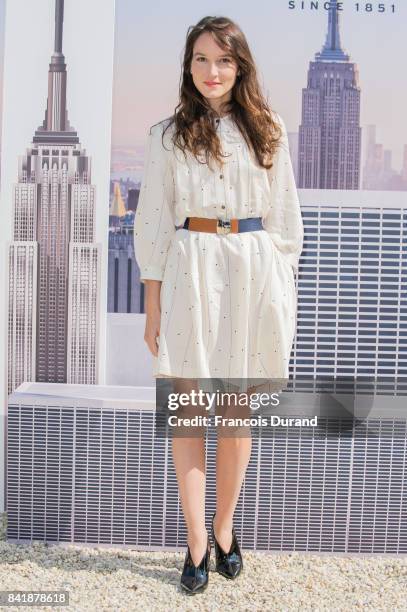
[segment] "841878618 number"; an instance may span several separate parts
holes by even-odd
[[[0,606],[36,606],[40,605],[44,606],[48,605],[53,606],[65,606],[69,605],[69,591],[65,590],[59,591],[17,591],[0,591]]]

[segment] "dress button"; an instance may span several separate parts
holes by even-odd
[[[225,209],[225,205],[222,205],[221,208],[224,209]]]
[[[223,174],[220,174],[219,177],[221,179],[223,179]]]

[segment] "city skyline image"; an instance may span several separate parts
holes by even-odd
[[[14,186],[13,217],[13,235],[9,250],[8,335],[8,392],[12,391],[24,381],[95,384],[97,380],[97,343],[101,245],[95,243],[95,189],[91,176],[91,159],[81,146],[78,134],[69,123],[67,105],[67,69],[62,45],[63,39],[64,0],[55,0],[55,25],[54,48],[49,66],[47,104],[43,123],[35,132],[31,146],[19,160],[18,181]]]
[[[257,61],[261,81],[273,107],[285,117],[297,180],[299,183],[298,153],[302,115],[302,95],[310,60],[322,45],[327,33],[328,3],[318,3],[318,10],[312,10],[308,2],[302,10],[299,3],[277,0],[270,5],[258,4],[264,15],[264,20],[256,19],[256,4],[250,8],[241,0],[231,5],[226,1],[209,3],[204,11],[190,6],[182,0],[174,7],[166,20],[157,20],[152,12],[142,5],[136,7],[130,0],[116,0],[116,9],[111,172],[112,180],[129,179],[133,188],[141,181],[143,171],[145,136],[149,127],[172,112],[177,102],[181,57],[187,26],[206,14],[228,14],[243,27]],[[381,3],[385,11],[356,9],[353,3],[341,1],[339,9],[341,46],[349,53],[359,72],[361,144],[360,159],[360,188],[376,190],[407,190],[407,150],[405,122],[403,110],[407,103],[407,85],[398,77],[397,64],[391,59],[407,53],[401,24],[407,19],[407,4],[387,2]],[[4,33],[0,27],[0,48],[2,53]],[[4,14],[4,0],[0,0],[0,11]],[[152,27],[156,33],[152,39],[148,34]],[[378,45],[376,41],[386,41],[386,45]],[[308,32],[306,37],[299,35],[304,31]]]
[[[400,211],[404,200],[396,194],[407,189],[407,130],[395,129],[394,122],[404,122],[400,100],[407,100],[405,84],[393,74],[394,80],[387,83],[387,89],[396,91],[388,103],[399,109],[392,117],[377,102],[375,70],[385,79],[392,75],[393,63],[384,71],[381,65],[386,59],[386,50],[379,51],[371,31],[384,35],[399,17],[399,13],[372,14],[354,13],[350,3],[324,2],[325,9],[317,11],[290,9],[289,3],[277,1],[264,9],[269,16],[270,33],[266,35],[262,21],[254,20],[242,3],[236,2],[231,13],[228,3],[222,2],[207,8],[205,14],[228,14],[243,27],[258,64],[260,81],[273,107],[281,113],[287,124],[291,156],[302,203],[324,201],[326,190],[336,190],[335,209],[341,206],[345,191],[367,191],[372,195],[354,196],[358,207],[374,207],[374,192],[394,191],[391,201]],[[138,198],[139,183],[143,174],[145,136],[150,126],[171,113],[176,103],[181,52],[184,41],[183,23],[195,23],[199,17],[187,7],[179,22],[173,24],[174,14],[168,15],[171,32],[157,23],[154,41],[144,36],[154,19],[141,10],[137,13],[138,37],[129,37],[132,9],[127,0],[117,0],[112,163],[109,226],[109,312],[143,312],[144,288],[140,283],[131,238],[134,207],[128,204]],[[388,51],[397,49],[403,39],[396,37],[397,25]],[[129,79],[129,66],[137,66],[137,80]],[[127,210],[119,214],[118,190]],[[392,150],[382,143],[399,140]],[[123,122],[126,116],[137,118],[127,122],[124,131]],[[133,147],[126,140],[131,133],[133,138]],[[390,206],[385,197],[381,206]],[[397,151],[402,152],[397,163]]]
[[[177,103],[181,58],[187,26],[207,14],[225,14],[236,20],[245,32],[257,62],[261,81],[273,107],[284,117],[287,125],[295,170],[298,180],[298,144],[302,119],[302,95],[310,60],[322,45],[327,32],[328,3],[303,3],[278,0],[267,6],[260,3],[249,6],[240,0],[231,4],[226,1],[208,3],[204,11],[199,7],[192,7],[182,0],[175,5],[165,20],[157,20],[153,11],[143,5],[137,6],[130,0],[115,0],[116,9],[112,141],[112,180],[130,179],[134,186],[141,180],[144,160],[145,136],[150,126],[171,113]],[[368,11],[348,1],[340,3],[340,31],[341,43],[357,66],[359,72],[361,144],[360,161],[361,189],[386,190],[407,190],[407,150],[404,109],[407,104],[407,85],[399,76],[395,59],[406,54],[406,41],[401,27],[407,18],[407,4],[385,1],[379,5],[385,9],[379,12],[377,7]],[[2,54],[4,32],[0,26],[0,48]],[[0,0],[0,13],[4,14],[5,0]],[[265,19],[257,19],[260,8]],[[311,4],[318,4],[318,10],[309,8]],[[299,35],[306,30],[307,36]]]
[[[188,7],[181,1],[165,21],[159,22],[141,7],[136,13],[129,0],[116,0],[116,31],[112,167],[112,180],[131,179],[136,185],[142,178],[145,135],[151,125],[172,113],[177,102],[181,57],[187,26],[206,14],[225,14],[236,20],[245,32],[259,68],[260,80],[272,106],[285,118],[298,184],[299,180],[298,154],[302,117],[302,91],[306,83],[310,60],[323,45],[328,32],[329,9],[310,10],[309,5],[302,11],[295,2],[295,9],[290,9],[290,3],[283,0],[260,6],[265,19],[259,20],[255,5],[249,8],[240,0],[231,6],[228,2],[209,3],[205,10]],[[337,11],[340,21],[340,45],[351,58],[348,62],[359,73],[360,103],[359,115],[360,137],[359,189],[407,190],[407,163],[406,130],[401,129],[404,119],[403,107],[407,102],[407,87],[398,77],[395,64],[391,59],[405,52],[405,43],[400,24],[403,17],[407,18],[407,6],[397,3],[394,12],[390,11],[391,4],[385,1],[386,12],[356,12],[353,3],[341,2],[342,10]],[[349,125],[345,139],[349,165],[353,163],[357,143],[349,149]],[[337,69],[343,70],[347,62],[331,59]],[[147,35],[154,23],[154,39]],[[377,39],[387,41],[383,47],[377,45]],[[372,159],[375,165],[372,179]],[[306,30],[307,36],[299,35]]]
[[[405,281],[405,267],[402,259],[406,218],[402,168],[395,172],[394,154],[406,137],[401,105],[406,99],[406,84],[397,76],[394,63],[389,63],[390,56],[400,51],[405,43],[398,29],[400,20],[407,11],[398,3],[396,14],[356,14],[348,2],[333,22],[329,11],[290,11],[286,2],[277,2],[263,9],[275,18],[269,22],[270,36],[265,36],[263,24],[249,15],[245,6],[238,1],[231,14],[224,2],[204,14],[229,14],[243,27],[259,66],[260,79],[273,105],[286,120],[292,158],[299,174],[301,112],[309,114],[308,97],[321,96],[319,88],[306,88],[310,61],[323,67],[337,65],[340,86],[331,98],[326,98],[327,111],[318,130],[325,130],[326,154],[330,165],[325,165],[325,175],[332,180],[339,168],[334,156],[349,150],[348,162],[352,174],[359,174],[359,187],[339,183],[316,188],[298,187],[305,226],[305,243],[300,262],[298,285],[299,304],[297,342],[292,362],[298,373],[366,372],[392,374],[396,368],[405,368],[405,304],[402,288]],[[138,200],[139,181],[142,176],[144,139],[150,126],[169,114],[177,98],[180,54],[184,40],[186,23],[196,23],[202,13],[187,7],[181,21],[179,7],[164,25],[141,8],[136,19],[133,6],[126,0],[117,0],[116,22],[112,168],[109,198],[103,201],[103,212],[109,219],[107,266],[107,313],[143,314],[144,296],[133,248],[133,222]],[[332,130],[333,109],[344,112],[339,99],[348,95],[346,117],[353,113],[354,125],[345,122],[342,135]],[[380,49],[373,47],[373,34],[386,38],[391,28],[393,35],[388,45]],[[357,142],[349,146],[350,136],[361,128],[360,163],[356,163]],[[387,89],[386,103],[371,94],[377,90],[377,73],[381,76],[380,91]],[[126,157],[115,156],[115,142],[122,142],[126,150]],[[146,34],[151,23],[156,23],[156,36],[153,41]],[[129,350],[119,350],[127,364],[131,361]],[[349,71],[349,89],[343,88],[347,67]],[[116,175],[114,167],[121,158],[124,166]],[[38,282],[31,275],[25,291]],[[140,355],[148,352],[141,342]],[[340,138],[349,143],[340,149]],[[296,55],[299,46],[304,49],[300,57]],[[278,23],[284,28],[284,36],[278,30]],[[337,9],[339,3],[331,2],[330,6]],[[303,106],[303,88],[307,99]],[[319,157],[319,175],[323,165]]]

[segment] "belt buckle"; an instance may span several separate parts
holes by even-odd
[[[230,220],[226,220],[218,219],[217,228],[217,233],[220,234],[226,234],[230,233],[231,229],[231,222]]]

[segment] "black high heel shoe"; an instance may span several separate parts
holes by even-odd
[[[204,591],[208,585],[209,573],[209,567],[211,546],[208,534],[207,549],[199,565],[195,566],[192,559],[189,547],[188,545],[185,561],[180,583],[182,588],[191,594]]]
[[[232,542],[231,547],[228,553],[223,550],[216,539],[214,531],[214,518],[216,513],[214,513],[212,519],[212,537],[215,545],[216,565],[216,571],[228,579],[235,579],[241,572],[243,568],[243,561],[240,549],[233,526],[232,531]]]

